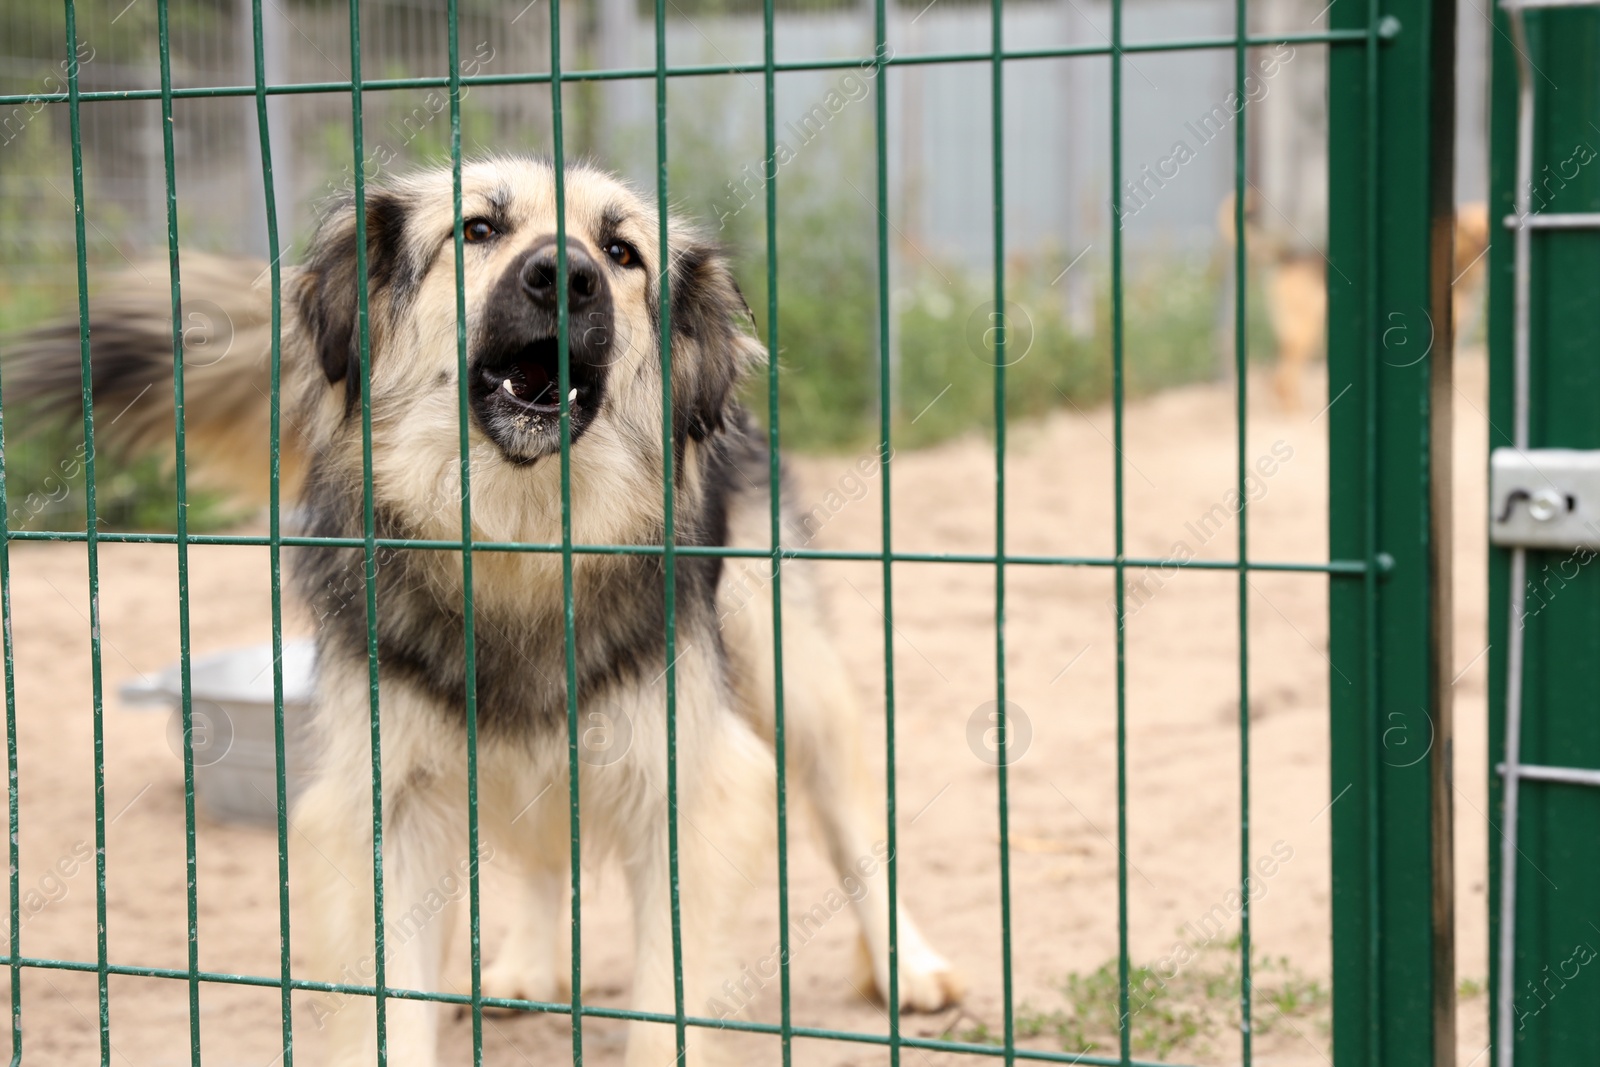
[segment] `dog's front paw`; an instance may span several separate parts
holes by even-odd
[[[489,999],[521,1000],[548,1003],[562,1003],[570,1000],[570,986],[551,968],[542,969],[528,965],[526,961],[501,958],[483,968],[481,976],[483,998]],[[516,1014],[518,1009],[489,1005],[484,1008],[486,1013],[499,1015]],[[461,992],[470,991],[470,978],[461,983]]]
[[[901,945],[898,981],[898,993],[901,1011],[928,1013],[936,1012],[961,1002],[967,990],[964,979],[952,965],[918,938],[913,938],[914,943]],[[860,982],[870,986],[877,998],[886,1004],[888,1000],[887,967],[880,976],[864,937],[858,943],[857,963]]]
[[[537,968],[521,965],[520,961],[498,960],[482,972],[482,984],[485,997],[543,1002],[557,1002],[570,1000],[568,984],[557,975],[552,968]]]

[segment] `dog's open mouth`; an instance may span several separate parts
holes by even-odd
[[[561,440],[561,403],[559,345],[556,337],[552,335],[527,339],[492,340],[480,350],[470,375],[473,409],[480,427],[515,462],[531,462],[557,449]],[[571,347],[566,402],[570,417],[571,440],[576,442],[603,407],[606,380],[603,365],[595,365],[594,354],[577,342]]]
[[[565,441],[576,442],[605,406],[612,324],[609,297],[602,293],[568,317],[568,373],[563,391],[558,315],[549,294],[529,287],[543,275],[526,270],[531,258],[507,274],[487,306],[471,346],[469,377],[472,409],[480,429],[514,462],[531,463],[560,449]],[[559,416],[564,405],[570,414],[569,424]]]
[[[547,337],[532,341],[482,371],[486,383],[496,393],[530,411],[542,414],[557,413],[560,405],[559,378],[559,353],[557,337]],[[568,398],[569,407],[577,405],[587,391],[584,385],[574,382],[569,385]]]

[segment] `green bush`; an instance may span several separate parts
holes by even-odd
[[[891,411],[893,439],[897,446],[919,447],[977,430],[992,435],[995,415],[995,333],[1004,329],[1007,424],[1071,405],[1085,408],[1108,400],[1112,390],[1110,273],[1103,259],[1074,263],[1072,270],[1091,273],[1092,308],[1074,324],[1061,278],[1073,259],[1065,253],[1015,257],[1007,263],[1006,316],[995,316],[992,272],[927,257],[891,223]],[[878,234],[869,114],[847,111],[778,174],[780,192],[777,224],[779,307],[778,351],[779,409],[784,445],[799,451],[858,449],[879,437],[880,349]],[[1232,267],[1219,256],[1156,250],[1124,275],[1124,388],[1129,398],[1229,374],[1233,357],[1220,351],[1228,315],[1225,271]],[[768,339],[766,197],[757,182],[762,152],[749,146],[722,142],[695,118],[675,128],[671,182],[681,210],[719,224],[717,235],[733,257],[763,340]],[[1250,284],[1246,336],[1252,360],[1271,355],[1272,335],[1258,287]],[[749,388],[746,402],[765,420],[768,405],[766,377],[761,375]],[[686,106],[689,117],[707,112]]]
[[[79,427],[51,427],[16,435],[8,418],[5,477],[9,529],[13,531],[82,531],[87,521],[83,435]],[[98,452],[96,475],[97,514],[100,531],[172,532],[176,528],[177,497],[174,472],[158,458],[148,456],[130,463]],[[189,528],[194,534],[214,531],[236,523],[241,516],[215,494],[191,488],[187,494]]]
[[[1110,278],[1095,279],[1092,324],[1073,328],[1064,293],[1050,284],[1067,265],[1063,256],[1009,270],[1005,314],[996,314],[991,277],[950,265],[922,267],[891,296],[892,338],[897,354],[891,384],[894,441],[915,448],[976,430],[992,435],[995,415],[996,335],[1003,332],[1007,421],[1040,417],[1059,407],[1085,408],[1107,401],[1113,389]],[[870,232],[870,220],[847,219],[840,224],[825,206],[805,213],[792,230],[808,236],[787,242],[780,226],[780,408],[785,442],[801,450],[857,448],[878,437],[878,324],[875,252],[864,254],[836,234]],[[1171,257],[1124,279],[1123,391],[1129,398],[1225,375],[1232,364],[1218,353],[1217,326],[1222,289],[1221,266],[1202,259]],[[1271,332],[1257,293],[1250,293],[1247,336],[1252,360],[1272,351]],[[746,250],[743,274],[754,278],[752,302],[765,337],[764,272],[750,270],[765,254],[759,246]],[[766,410],[765,382],[758,383],[749,400],[758,411]]]
[[[874,436],[878,395],[876,251],[857,236],[872,231],[871,209],[860,202],[831,204],[798,197],[780,222],[778,281],[779,328],[775,358],[778,368],[781,428],[785,442],[799,449],[848,447]],[[761,338],[770,339],[764,236],[735,250]],[[748,404],[765,419],[768,406],[765,375],[752,382],[747,393]],[[742,215],[755,225],[765,226],[761,213],[747,210]]]

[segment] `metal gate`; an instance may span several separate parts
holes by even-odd
[[[1600,819],[1600,687],[1592,668],[1600,641],[1600,586],[1591,563],[1600,544],[1592,469],[1600,443],[1596,343],[1599,338],[1600,184],[1594,164],[1600,144],[1599,13],[1589,4],[1506,0],[1496,12],[1492,110],[1490,406],[1491,474],[1490,555],[1490,862],[1491,1031],[1496,1067],[1600,1060],[1600,986],[1590,972],[1600,946],[1600,873],[1593,848]]]
[[[1100,45],[1035,50],[1003,39],[1000,0],[992,0],[991,39],[964,53],[893,55],[887,45],[886,0],[873,4],[875,48],[870,56],[778,62],[774,46],[774,0],[764,0],[765,51],[762,63],[672,68],[665,53],[667,0],[655,2],[655,65],[635,70],[566,70],[560,53],[562,5],[549,3],[552,51],[546,72],[463,76],[453,0],[439,28],[451,61],[447,79],[363,80],[360,5],[350,2],[350,81],[306,86],[268,85],[262,58],[261,0],[254,0],[256,84],[174,90],[166,0],[160,0],[161,90],[82,93],[75,62],[65,63],[65,91],[0,98],[2,105],[62,104],[72,121],[83,373],[91,366],[80,114],[102,100],[161,100],[173,317],[181,310],[178,201],[173,170],[172,100],[180,96],[254,97],[257,107],[275,296],[281,251],[272,190],[268,100],[289,91],[349,94],[356,199],[363,198],[363,95],[418,86],[448,89],[456,195],[455,268],[461,276],[460,91],[465,84],[549,85],[560,203],[563,89],[582,82],[645,78],[656,87],[657,192],[664,221],[669,197],[665,119],[669,79],[742,73],[764,79],[767,158],[775,155],[774,85],[787,71],[959,63],[984,65],[991,72],[993,132],[987,151],[994,170],[994,308],[1005,308],[1004,75],[1007,64],[1075,56],[1110,57],[1111,101],[1110,189],[1122,189],[1123,57],[1148,52],[1215,48],[1233,53],[1237,99],[1244,99],[1248,49],[1282,42],[1330,48],[1329,363],[1330,559],[1319,564],[1252,559],[1242,523],[1233,561],[1182,564],[1234,572],[1238,583],[1241,939],[1243,1063],[1251,1063],[1248,581],[1251,571],[1291,571],[1330,585],[1335,1058],[1340,1067],[1454,1062],[1450,806],[1448,429],[1451,141],[1454,5],[1440,0],[1336,0],[1325,10],[1329,30],[1285,36],[1252,34],[1248,0],[1237,0],[1234,34],[1214,39],[1126,41],[1120,1],[1113,0],[1110,40]],[[112,1064],[109,975],[168,978],[187,988],[194,1064],[200,1064],[200,985],[237,982],[282,990],[284,1067],[293,1062],[292,990],[328,990],[377,998],[380,1036],[387,999],[439,999],[469,1008],[480,1063],[483,1027],[477,866],[470,875],[473,993],[462,997],[385,987],[381,963],[374,985],[330,985],[298,979],[291,970],[280,676],[278,823],[282,966],[277,976],[207,973],[198,966],[193,748],[186,744],[189,965],[171,970],[110,958],[105,933],[105,796],[96,793],[98,959],[61,961],[10,954],[13,1062],[24,1062],[28,1028],[20,981],[23,968],[84,970],[98,974],[101,1063]],[[1012,998],[1007,759],[997,760],[1004,983],[1005,1028],[998,1045],[911,1036],[902,1029],[891,973],[887,1035],[802,1027],[790,1022],[787,947],[782,962],[782,1022],[773,1024],[706,1019],[679,993],[673,1014],[649,1015],[584,1005],[578,950],[580,865],[573,862],[573,998],[567,1006],[508,1001],[497,1006],[570,1015],[574,1064],[584,1053],[583,1017],[647,1018],[676,1027],[681,1055],[686,1028],[732,1026],[773,1035],[786,1063],[795,1037],[881,1044],[894,1064],[906,1049],[1015,1060],[1130,1064],[1127,859],[1118,866],[1121,1051],[1115,1058],[1018,1049]],[[1006,318],[995,318],[996,542],[992,554],[954,558],[895,552],[888,533],[892,453],[888,358],[880,366],[883,545],[874,554],[773,549],[774,568],[783,557],[879,560],[887,595],[896,563],[946,561],[991,569],[996,583],[997,724],[1003,753],[1006,737],[1004,577],[1008,567],[1096,567],[1115,583],[1119,620],[1125,613],[1126,570],[1171,563],[1124,553],[1121,459],[1117,460],[1115,553],[1107,557],[1048,557],[1008,554],[1005,534]],[[7,538],[85,542],[94,583],[97,545],[116,540],[176,544],[183,588],[190,544],[262,544],[273,554],[274,649],[282,646],[277,560],[282,546],[324,543],[284,534],[278,523],[276,460],[271,533],[263,537],[189,534],[184,507],[184,424],[176,425],[179,498],[176,535],[110,534],[96,524],[92,448],[88,451],[89,521],[84,531],[9,531]],[[571,580],[573,555],[619,548],[573,544],[568,514],[559,545],[473,544],[464,460],[460,543],[379,540],[372,513],[370,400],[362,390],[367,504],[362,548],[370,574],[379,550],[458,551],[469,576],[475,552],[534,551],[560,554],[566,579],[569,694],[573,674]],[[1246,499],[1246,111],[1235,122],[1234,300],[1238,495]],[[890,351],[885,78],[876,76],[878,351]],[[18,774],[15,712],[6,596],[12,946],[19,944]],[[1113,409],[1119,458],[1123,407],[1122,232],[1112,225]],[[667,543],[656,547],[667,571],[667,723],[673,722],[672,572],[683,549],[672,541],[672,493],[666,492]],[[888,674],[888,872],[896,884],[893,671]],[[577,857],[578,707],[569,699],[573,853]],[[773,222],[781,182],[766,182],[768,276],[775,279],[780,254]],[[1125,724],[1125,646],[1118,624],[1119,801],[1126,796],[1120,740]],[[94,662],[97,785],[104,785],[97,615]],[[781,334],[782,293],[768,286],[766,344],[776,352]],[[767,382],[774,465],[781,441],[776,364]],[[778,806],[780,850],[786,829],[780,687]],[[568,433],[565,308],[561,309],[562,433]],[[174,329],[175,400],[183,411],[182,330]],[[66,56],[77,54],[74,2],[66,0]],[[364,287],[359,331],[363,375],[369,354]],[[466,383],[466,327],[458,325],[459,382]],[[84,434],[93,443],[92,396],[84,387]],[[672,483],[671,425],[665,426],[665,484]],[[375,680],[372,711],[375,780],[379,721]],[[358,254],[365,257],[364,210],[356,209]],[[893,644],[893,603],[883,618],[886,653]],[[788,893],[780,881],[781,932],[787,938]],[[183,606],[183,663],[187,683],[190,635]],[[463,384],[460,439],[465,460],[468,418]],[[380,908],[373,931],[381,962],[384,929]],[[375,583],[367,582],[368,620],[376,619]],[[1117,841],[1126,842],[1126,808],[1119,802]],[[376,629],[369,630],[370,669],[377,675]],[[374,856],[373,879],[382,885],[381,843]],[[672,311],[663,278],[660,317]],[[563,449],[563,500],[570,502]],[[1106,210],[1121,216],[1122,194]],[[476,737],[468,710],[469,755]]]

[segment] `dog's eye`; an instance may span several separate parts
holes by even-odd
[[[477,243],[486,241],[498,235],[498,230],[487,220],[480,218],[465,220],[463,227],[464,240],[468,243]]]
[[[635,248],[627,242],[619,240],[613,240],[606,245],[605,252],[616,264],[626,267],[639,265],[639,254]]]

